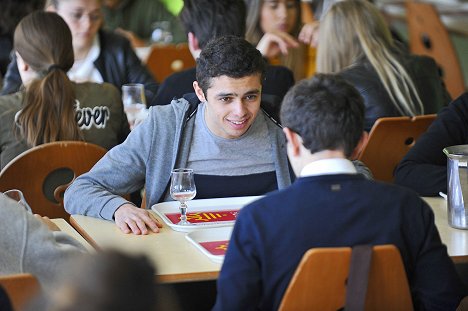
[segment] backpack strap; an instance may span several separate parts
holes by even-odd
[[[363,311],[365,306],[369,275],[370,267],[372,259],[372,245],[357,245],[352,248],[350,266],[347,284],[345,306],[344,311]]]

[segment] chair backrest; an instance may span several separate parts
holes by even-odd
[[[412,53],[432,56],[443,71],[443,79],[452,98],[456,98],[465,91],[464,79],[458,57],[446,28],[441,21],[438,13],[434,6],[428,3],[410,1],[406,1],[407,22],[409,37],[410,49]]]
[[[279,310],[283,311],[294,310],[303,310],[318,311],[337,310],[345,306],[346,284],[349,272],[351,253],[351,247],[343,247],[339,248],[313,248],[306,252],[298,266],[283,297]],[[395,246],[390,245],[373,246],[372,259],[369,274],[368,286],[365,305],[365,310],[413,310],[411,295],[406,275],[399,251]]]
[[[165,78],[174,73],[189,68],[194,67],[196,63],[189,49],[187,44],[170,44],[168,45],[154,45],[148,57],[146,64],[149,69],[157,80],[157,81],[162,82]]]
[[[107,151],[102,147],[89,143],[77,141],[62,141],[40,145],[30,149],[18,156],[5,166],[0,173],[0,191],[5,191],[11,189],[18,189],[22,191],[27,202],[35,213],[52,218],[63,218],[68,219],[70,215],[64,210],[63,203],[63,194],[70,183],[78,176],[90,170],[93,166]]]
[[[393,117],[381,118],[377,120],[371,130],[367,143],[360,154],[358,159],[362,161],[372,172],[375,180],[390,182],[394,182],[393,173],[396,167],[416,141],[427,129],[436,117],[436,114],[424,115],[413,117]]]
[[[9,298],[13,308],[13,310],[21,310],[34,298],[40,293],[41,288],[39,283],[35,276],[28,274],[15,274],[11,275],[0,276],[0,284],[5,290]]]

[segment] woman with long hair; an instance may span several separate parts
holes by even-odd
[[[319,42],[317,56],[317,71],[323,73],[339,73],[359,90],[365,101],[366,108],[365,129],[370,130],[376,120],[381,117],[404,116],[411,116],[435,113],[451,100],[444,86],[435,62],[429,57],[409,55],[396,45],[386,24],[377,8],[371,2],[359,0],[348,0],[335,3],[322,18],[320,26]]]
[[[305,78],[307,70],[307,46],[301,43],[311,44],[311,39],[304,35],[312,25],[302,25],[301,14],[301,5],[300,0],[244,0],[247,8],[246,31],[246,40],[256,46],[263,56],[270,60],[275,58],[279,58],[279,63],[272,63],[282,65],[287,67],[293,71],[296,81]]]
[[[98,84],[89,82],[78,84],[71,82],[66,73],[73,66],[74,58],[71,33],[67,25],[61,17],[54,13],[38,11],[24,18],[17,27],[14,34],[14,49],[16,54],[18,69],[25,88],[17,93],[0,97],[0,146],[1,166],[4,166],[17,155],[31,147],[50,142],[68,140],[84,140],[98,144],[108,149],[124,140],[129,130],[118,90],[110,84]]]

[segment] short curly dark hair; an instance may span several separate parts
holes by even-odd
[[[206,96],[207,89],[211,86],[211,79],[217,77],[224,75],[233,78],[241,78],[260,73],[262,82],[265,72],[266,64],[260,52],[252,45],[244,39],[236,36],[229,35],[216,38],[208,42],[197,60],[196,71],[196,80]]]
[[[353,86],[340,77],[332,74],[317,74],[313,78],[301,81],[290,90],[283,99],[281,110],[281,121],[283,126],[288,128],[300,135],[304,145],[312,154],[324,150],[343,150],[346,156],[350,156],[358,143],[364,130],[364,105],[362,96]]]

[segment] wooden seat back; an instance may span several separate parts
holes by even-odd
[[[14,274],[10,275],[0,276],[0,284],[7,293],[13,308],[13,310],[17,311],[21,310],[26,307],[28,303],[40,293],[41,288],[39,283],[36,277],[30,274]]]
[[[341,247],[339,248],[313,248],[305,253],[293,276],[282,300],[279,310],[284,311],[295,310],[324,311],[331,310],[336,311],[345,306],[346,284],[349,273],[351,247]],[[412,299],[403,263],[398,249],[392,245],[374,246],[369,274],[369,279],[365,305],[365,310],[413,310]]]
[[[162,82],[165,78],[174,73],[189,68],[194,67],[196,63],[189,49],[187,44],[170,44],[166,45],[154,45],[151,50],[146,63],[147,66],[157,81]]]
[[[410,48],[411,52],[415,54],[425,55],[433,57],[442,70],[442,76],[448,91],[453,98],[456,98],[465,91],[465,86],[462,71],[458,57],[448,32],[441,20],[437,11],[434,6],[429,3],[410,1],[405,1],[406,9]]]
[[[12,189],[18,189],[22,191],[26,200],[34,213],[53,218],[61,218],[68,219],[69,215],[65,210],[63,206],[63,195],[67,187],[75,178],[84,173],[89,171],[94,165],[107,151],[107,150],[99,146],[89,143],[77,141],[62,141],[40,145],[30,149],[18,156],[5,166],[0,173],[0,191],[4,191]]]
[[[368,141],[361,151],[358,159],[362,161],[373,173],[374,179],[387,182],[394,182],[393,173],[396,167],[406,154],[414,145],[417,140],[427,129],[436,117],[436,114],[424,115],[413,117],[395,117],[381,118],[376,121],[370,132]]]

